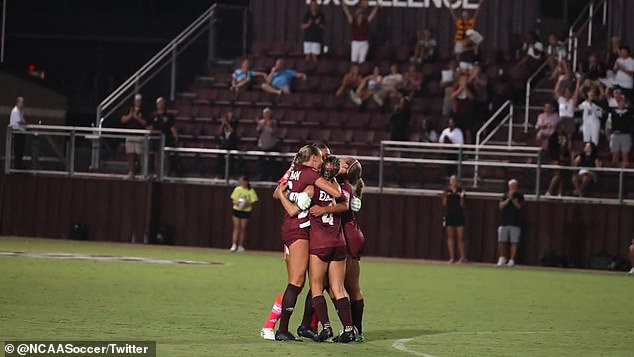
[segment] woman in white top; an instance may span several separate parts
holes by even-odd
[[[359,86],[355,92],[351,91],[349,93],[352,101],[359,106],[369,97],[374,95],[378,90],[383,77],[381,76],[379,67],[375,66],[372,73],[364,78]]]
[[[582,116],[583,120],[582,122],[583,142],[591,142],[598,147],[601,125],[600,118],[603,114],[602,108],[593,102],[597,99],[597,94],[595,89],[588,90],[586,100],[579,105],[578,109],[582,111]]]
[[[567,76],[560,76],[555,87],[554,92],[555,99],[557,100],[559,107],[559,113],[560,121],[564,122],[566,127],[566,131],[571,134],[575,132],[574,114],[576,109],[576,105],[580,86],[580,81],[577,77],[576,86],[574,90],[568,86],[562,87],[563,81],[567,79]]]

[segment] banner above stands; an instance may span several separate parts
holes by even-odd
[[[378,4],[383,7],[408,8],[431,8],[433,7],[438,8],[449,7],[455,9],[462,8],[466,10],[474,10],[478,8],[479,0],[368,0],[368,6],[375,6]],[[317,3],[321,5],[328,5],[341,6],[342,1],[349,6],[356,6],[363,0],[317,0]],[[312,0],[306,0],[306,4],[310,4]]]

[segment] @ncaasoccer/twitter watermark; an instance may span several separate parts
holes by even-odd
[[[31,357],[58,356],[123,356],[156,357],[156,341],[5,341],[4,348],[5,356],[10,357],[16,356],[23,357],[27,356]]]

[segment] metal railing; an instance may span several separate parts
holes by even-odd
[[[512,146],[513,122],[514,108],[513,104],[509,99],[506,102],[502,104],[498,110],[488,119],[476,133],[476,146],[485,145],[497,132],[501,128],[508,122],[508,129],[507,145]],[[500,121],[492,131],[488,132],[488,135],[483,139],[480,137],[485,134],[489,130],[489,126],[493,125],[493,124],[500,114],[502,114],[506,109],[508,112]]]

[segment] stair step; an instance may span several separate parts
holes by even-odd
[[[554,93],[554,89],[552,88],[537,88],[533,91],[535,92],[540,93]]]

